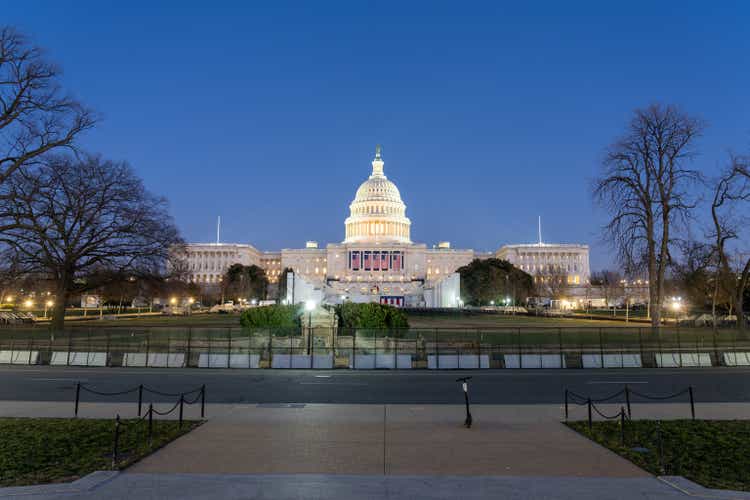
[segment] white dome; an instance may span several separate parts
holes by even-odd
[[[380,149],[378,145],[375,158],[372,163],[372,173],[368,179],[360,185],[353,201],[350,205],[350,216],[345,220],[346,232],[345,243],[352,242],[389,242],[410,243],[410,222],[405,213],[406,207],[401,198],[399,190],[394,183],[387,179],[383,172],[384,163],[380,154]]]

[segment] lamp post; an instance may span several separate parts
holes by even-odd
[[[305,309],[308,313],[308,345],[307,354],[310,355],[312,354],[312,338],[311,321],[312,311],[315,309],[316,305],[315,301],[311,300],[305,301]]]
[[[193,305],[195,301],[194,298],[190,297],[188,299],[188,305],[187,314],[190,315],[191,315],[192,309],[192,305]]]
[[[48,308],[52,307],[53,305],[53,301],[49,300],[48,299],[45,303],[44,318],[46,319],[48,315]]]

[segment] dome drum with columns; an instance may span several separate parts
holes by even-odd
[[[377,146],[375,158],[372,162],[372,173],[368,179],[360,185],[353,201],[350,205],[350,215],[345,222],[345,238],[344,243],[350,243],[366,241],[384,242],[411,243],[410,236],[410,221],[405,215],[406,207],[401,198],[399,190],[394,183],[387,179],[383,171],[384,163],[382,159],[380,146]]]

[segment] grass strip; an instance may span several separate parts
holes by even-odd
[[[671,420],[667,421],[637,420],[626,422],[623,445],[619,421],[594,422],[590,432],[587,422],[570,422],[566,424],[578,432],[629,460],[638,466],[655,475],[680,475],[706,487],[713,488],[750,491],[750,420]]]
[[[0,486],[18,486],[72,481],[98,470],[112,470],[113,441],[115,424],[113,419],[10,418],[0,418]],[[185,421],[181,430],[177,421],[165,420],[153,420],[153,437],[151,447],[147,442],[147,420],[134,425],[135,420],[123,420],[116,470],[124,468],[196,427],[201,422]]]

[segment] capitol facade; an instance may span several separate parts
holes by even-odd
[[[541,243],[503,246],[495,252],[476,252],[470,249],[452,249],[449,242],[440,242],[432,247],[411,241],[411,222],[406,213],[406,206],[396,185],[386,176],[379,146],[371,165],[371,174],[359,187],[349,207],[349,216],[344,220],[345,238],[341,243],[329,243],[322,249],[315,241],[308,241],[304,248],[263,252],[248,244],[216,243],[187,245],[185,262],[189,279],[205,287],[219,288],[223,275],[231,264],[256,265],[264,269],[272,286],[286,279],[287,296],[280,298],[294,304],[311,299],[319,303],[362,302],[376,302],[409,307],[456,307],[460,305],[460,277],[456,270],[477,258],[497,257],[507,260],[538,279],[563,279],[571,286],[586,284],[589,278],[589,251],[587,245],[561,245]]]

